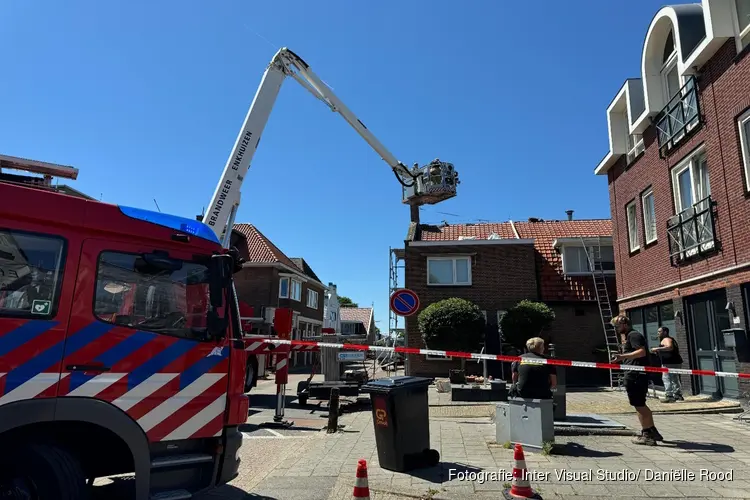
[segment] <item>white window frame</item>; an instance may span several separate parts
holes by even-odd
[[[279,283],[279,298],[289,299],[290,295],[291,287],[290,278],[286,277],[281,277]],[[287,283],[286,294],[283,293],[282,283],[286,281]]]
[[[655,200],[653,188],[648,188],[641,196],[642,216],[642,220],[644,228],[644,233],[645,243],[648,245],[658,240],[658,233],[656,221],[656,215]],[[649,196],[653,199],[654,212],[647,217],[647,205],[646,201]],[[653,237],[649,238],[649,227],[653,228]],[[653,220],[648,221],[649,217]]]
[[[731,4],[733,12],[733,26],[735,33],[735,37],[736,49],[739,54],[750,42],[750,22],[745,28],[740,31],[739,12],[737,8],[737,0],[731,0]],[[745,41],[743,44],[743,38]]]
[[[641,247],[640,242],[640,235],[638,230],[637,217],[637,207],[636,200],[631,200],[626,206],[626,218],[628,241],[628,245],[630,253],[640,250]],[[633,221],[631,226],[631,208],[632,210]],[[633,230],[635,234],[632,233]]]
[[[697,185],[695,181],[696,172],[702,158],[705,159],[707,174],[707,196],[711,195],[710,172],[706,156],[705,148],[702,146],[674,167],[671,172],[673,188],[674,206],[676,215],[689,208],[697,206],[695,205],[706,197],[696,192]],[[691,187],[691,192],[693,203],[690,207],[682,207],[678,180],[678,176],[687,170],[689,172]],[[689,250],[680,253],[681,258],[687,258],[698,254],[700,250],[705,251],[712,249],[715,245],[715,241],[709,241]]]
[[[675,214],[678,214],[691,207],[681,207],[680,187],[678,180],[678,176],[689,169],[691,185],[691,193],[694,205],[700,201],[704,197],[696,192],[695,174],[697,169],[698,161],[701,157],[705,156],[705,148],[701,147],[673,168],[671,174],[673,187],[673,191]],[[710,171],[709,174],[708,195],[711,195],[710,176]]]
[[[669,89],[667,76],[673,69],[677,71],[678,81],[678,86],[677,93],[683,87],[683,78],[679,71],[677,53],[675,45],[675,49],[667,60],[668,61],[664,62],[660,71],[660,75],[662,86],[662,92],[665,106],[673,98],[678,94],[669,95]]]
[[[318,298],[319,300],[318,292],[314,290],[310,289],[308,289],[307,300],[306,305],[308,308],[317,309],[318,307]],[[315,300],[310,300],[313,299]]]
[[[458,255],[454,256],[427,257],[426,277],[428,286],[472,286],[472,256]],[[430,283],[430,263],[437,261],[452,261],[453,283]],[[456,260],[468,260],[467,271],[467,277],[468,281],[465,283],[456,283]]]
[[[627,134],[627,142],[626,142],[628,151],[626,155],[626,159],[628,164],[632,163],[636,159],[643,153],[645,152],[645,148],[643,136],[640,134]]]
[[[301,281],[292,278],[290,281],[289,292],[289,299],[299,302],[301,301],[302,283]],[[294,292],[296,284],[298,292],[296,295]]]
[[[567,269],[568,265],[565,258],[565,250],[568,248],[578,248],[583,249],[584,245],[572,244],[567,244],[560,246],[560,255],[562,263],[563,274],[567,276],[589,276],[592,274],[592,270],[584,271],[570,271]],[[606,275],[615,275],[615,270],[603,270],[602,272]],[[589,253],[593,253],[593,245],[587,246],[587,250]],[[612,247],[614,255],[614,249],[613,245],[600,245],[603,247]]]
[[[743,166],[745,174],[745,186],[748,191],[750,191],[750,137],[747,136],[744,125],[750,121],[750,109],[740,116],[738,120],[739,133],[741,144]]]

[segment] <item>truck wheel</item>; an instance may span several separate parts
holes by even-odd
[[[31,444],[22,448],[12,461],[5,463],[0,474],[0,498],[7,499],[22,500],[86,500],[90,497],[84,474],[80,464],[73,456],[63,449],[48,445]]]
[[[246,393],[251,391],[253,387],[255,387],[257,383],[258,364],[257,359],[254,355],[248,359],[246,368],[245,391]]]

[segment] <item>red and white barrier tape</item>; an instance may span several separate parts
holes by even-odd
[[[304,346],[322,348],[334,348],[346,350],[383,352],[393,352],[409,354],[439,356],[494,361],[512,362],[521,360],[521,357],[501,355],[473,353],[401,347],[389,347],[370,345],[334,343],[293,340],[265,339],[261,342],[279,345]],[[615,370],[646,372],[653,373],[673,373],[685,375],[695,375],[750,379],[750,373],[719,372],[706,370],[681,369],[658,367],[648,367],[607,363],[562,360],[554,358],[524,359],[524,362],[549,365]]]

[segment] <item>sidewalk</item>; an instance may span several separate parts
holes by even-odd
[[[528,468],[547,478],[531,485],[547,498],[732,498],[750,498],[750,426],[736,423],[724,415],[679,416],[663,415],[656,420],[667,441],[656,447],[643,447],[631,443],[630,438],[589,436],[559,437],[557,443],[563,446],[562,454],[546,456],[526,451]],[[441,453],[441,466],[407,474],[394,473],[378,467],[373,427],[369,411],[354,415],[344,432],[333,435],[320,434],[309,440],[297,454],[276,467],[251,490],[256,495],[281,500],[300,498],[334,500],[350,500],[357,461],[362,458],[368,459],[370,489],[375,499],[400,498],[396,495],[438,499],[497,498],[509,480],[488,477],[486,482],[461,480],[457,472],[489,472],[507,474],[512,470],[512,451],[494,443],[494,426],[485,419],[462,421],[433,419],[431,423],[431,445]],[[681,470],[699,475],[702,468],[709,473],[732,470],[732,480],[720,481],[697,477],[691,481],[677,477],[652,477],[654,473]],[[614,474],[624,469],[641,476],[635,481],[597,479],[597,472]],[[591,471],[592,477],[579,480],[569,473]],[[624,423],[635,426],[635,419],[630,415],[617,417]],[[301,484],[309,485],[305,498],[297,495]],[[570,477],[556,477],[566,471]],[[320,488],[330,490],[324,497]]]

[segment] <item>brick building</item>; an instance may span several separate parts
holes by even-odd
[[[731,328],[746,329],[750,275],[750,148],[750,47],[750,0],[705,0],[695,4],[668,6],[659,10],[646,30],[640,77],[626,81],[607,109],[610,150],[594,171],[607,176],[614,233],[618,304],[620,310],[627,312],[652,345],[657,342],[656,330],[661,323],[672,328],[690,368],[749,372],[750,365],[739,362],[735,351],[726,345],[723,330]],[[683,385],[695,392],[737,398],[750,387],[735,378],[683,377]]]
[[[293,338],[298,339],[311,336],[320,336],[323,323],[323,311],[325,287],[309,265],[301,258],[292,259],[287,256],[255,227],[249,224],[235,224],[232,239],[232,245],[238,248],[242,257],[246,260],[240,273],[235,274],[235,284],[239,300],[253,308],[255,318],[253,333],[271,333],[275,309],[280,307],[293,309]]]
[[[467,224],[434,226],[412,223],[404,251],[405,287],[413,290],[419,295],[421,308],[440,300],[453,297],[468,299],[479,306],[487,319],[486,352],[499,353],[498,325],[504,311],[526,298],[544,302],[555,311],[556,320],[544,336],[555,345],[558,357],[585,361],[604,360],[596,357],[596,349],[605,345],[605,336],[593,279],[588,263],[593,247],[600,248],[610,292],[614,296],[614,264],[610,220],[580,220],[546,221],[530,218],[528,222],[510,222],[491,224]],[[427,356],[409,356],[409,372],[416,375],[446,376],[449,369],[457,367],[461,361]],[[416,314],[406,318],[407,347],[423,347]],[[568,377],[571,383],[593,382],[592,372],[572,369]],[[497,363],[490,363],[490,375],[503,376]],[[606,372],[595,382],[606,382]]]

